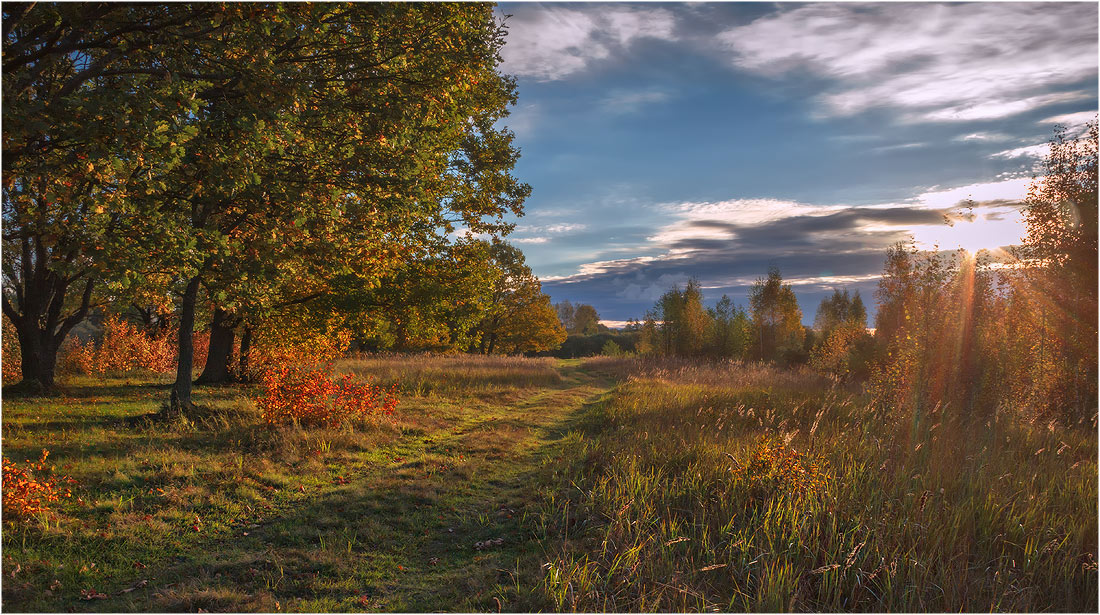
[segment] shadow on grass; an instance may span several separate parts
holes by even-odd
[[[533,508],[539,495],[534,490],[546,468],[539,462],[556,455],[563,435],[591,424],[590,417],[607,398],[603,395],[580,405],[559,420],[535,429],[540,445],[522,450],[521,460],[485,464],[478,472],[456,468],[429,476],[424,475],[426,463],[399,461],[369,468],[351,483],[268,516],[258,528],[240,524],[231,534],[206,542],[201,550],[205,555],[176,564],[157,576],[177,584],[154,599],[153,610],[249,610],[278,608],[311,611],[440,611],[540,610],[550,606],[534,592],[540,580],[545,556]],[[431,438],[418,444],[423,453],[440,447],[440,443]],[[461,448],[460,432],[453,433],[453,446]],[[550,389],[550,394],[572,388],[565,384]]]

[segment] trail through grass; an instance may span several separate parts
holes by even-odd
[[[4,608],[17,610],[178,611],[474,611],[524,608],[532,602],[530,577],[539,575],[542,552],[532,534],[533,519],[527,518],[531,477],[544,460],[557,454],[556,442],[576,415],[610,388],[611,379],[584,373],[576,363],[544,364],[541,373],[494,374],[487,381],[468,376],[459,387],[425,377],[413,379],[423,394],[404,396],[397,425],[380,425],[361,433],[285,432],[263,437],[263,429],[232,417],[240,391],[203,390],[215,409],[208,423],[157,435],[164,427],[130,428],[118,419],[144,412],[162,390],[158,386],[74,387],[64,411],[30,400],[5,402],[5,453],[18,459],[34,453],[49,433],[53,460],[97,491],[87,509],[77,509],[68,525],[5,535]],[[109,597],[84,601],[79,590],[91,588]],[[369,373],[371,364],[352,361],[344,369]],[[158,481],[163,494],[133,496]],[[105,400],[110,412],[78,401]],[[149,457],[158,469],[142,473]]]

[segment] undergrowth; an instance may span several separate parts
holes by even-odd
[[[593,368],[633,374],[606,403],[591,409],[583,426],[566,436],[564,463],[550,466],[539,518],[549,555],[540,587],[553,609],[588,611],[712,610],[733,611],[1095,611],[1097,607],[1097,448],[1095,432],[1031,424],[1006,416],[961,416],[946,408],[930,408],[921,414],[878,411],[859,395],[825,387],[817,377],[756,366],[629,363],[629,360],[597,360]]]

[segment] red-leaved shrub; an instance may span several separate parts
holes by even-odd
[[[260,376],[260,393],[254,400],[264,419],[269,424],[297,422],[302,424],[335,426],[346,420],[375,414],[388,415],[393,413],[397,404],[396,385],[386,388],[367,383],[356,382],[349,373],[335,380],[321,367],[283,364],[263,371]]]
[[[71,490],[65,485],[76,482],[70,479],[52,474],[52,469],[45,465],[49,452],[44,449],[41,457],[36,463],[26,459],[26,466],[22,467],[6,458],[2,459],[2,503],[5,520],[10,522],[49,511],[50,504],[71,496]]]
[[[64,346],[61,362],[62,371],[100,376],[110,374],[117,375],[142,370],[163,374],[173,373],[176,368],[177,332],[169,331],[157,336],[151,336],[132,324],[113,315],[105,320],[103,335],[98,343],[90,340],[83,344],[74,338]],[[209,343],[209,332],[199,332],[194,335],[194,367],[201,370],[205,364]]]

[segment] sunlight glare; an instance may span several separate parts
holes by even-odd
[[[993,251],[1001,247],[1019,244],[1025,231],[1020,211],[1014,210],[999,212],[991,218],[991,214],[980,214],[971,221],[957,220],[951,225],[946,224],[913,226],[910,230],[919,249],[931,249],[936,246],[941,250],[952,250],[961,248],[972,254],[985,250]]]

